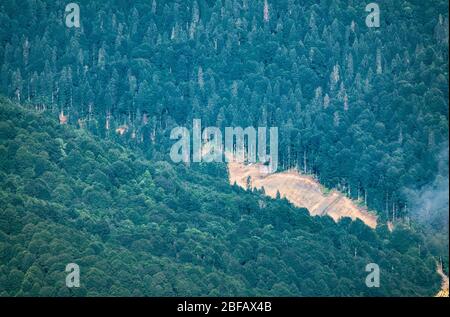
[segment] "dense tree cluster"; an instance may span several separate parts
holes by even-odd
[[[49,296],[112,295],[133,296],[212,295],[383,296],[396,295],[400,296],[431,295],[439,288],[440,280],[435,271],[435,261],[421,235],[399,225],[391,235],[383,224],[373,231],[361,222],[346,218],[337,223],[328,217],[309,217],[307,210],[295,208],[285,200],[271,199],[259,192],[245,191],[236,186],[228,186],[223,164],[202,164],[189,167],[147,159],[142,151],[132,150],[68,125],[61,125],[47,113],[37,113],[0,99],[0,236],[0,296]],[[69,263],[78,263],[81,271],[81,288],[66,288],[64,267]],[[367,263],[377,263],[381,270],[381,288],[368,288],[365,283]]]

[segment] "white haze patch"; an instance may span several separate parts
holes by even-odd
[[[408,196],[410,217],[414,220],[424,225],[429,228],[431,227],[436,230],[441,230],[443,229],[448,232],[449,218],[449,154],[448,143],[446,143],[440,153],[438,158],[439,162],[439,166],[437,175],[431,184],[426,185],[419,189],[406,189],[405,192]]]

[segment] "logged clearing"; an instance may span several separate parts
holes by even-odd
[[[336,221],[343,217],[349,217],[354,220],[358,218],[371,228],[375,228],[377,224],[377,217],[366,210],[356,205],[355,202],[336,190],[332,190],[327,193],[317,180],[309,176],[300,174],[297,170],[290,170],[271,174],[267,173],[265,165],[259,164],[247,164],[232,162],[228,163],[229,175],[229,180],[231,184],[235,183],[242,188],[247,188],[247,187],[260,189],[264,187],[265,194],[275,199],[278,190],[280,197],[285,198],[298,207],[304,207],[308,209],[311,215],[317,216],[328,215]]]

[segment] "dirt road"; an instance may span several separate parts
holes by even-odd
[[[449,297],[449,277],[444,273],[441,265],[439,264],[437,264],[437,273],[441,276],[442,280],[441,290],[436,294],[436,297]]]

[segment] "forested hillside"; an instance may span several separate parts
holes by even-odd
[[[305,209],[295,208],[284,200],[272,200],[257,192],[246,192],[236,186],[229,187],[223,165],[208,164],[190,168],[161,161],[148,161],[141,152],[129,150],[113,142],[105,141],[67,125],[61,125],[47,114],[37,114],[1,99],[0,104],[0,232],[0,296],[31,295],[51,296],[90,295],[154,296],[159,295],[207,295],[386,296],[434,295],[440,284],[440,278],[435,272],[435,262],[421,236],[401,227],[390,235],[384,225],[372,230],[360,221],[343,220],[336,224],[330,217],[310,217]],[[75,262],[81,269],[81,287],[70,289],[65,286],[65,264]],[[378,263],[382,271],[380,288],[367,288],[365,266],[373,262]]]
[[[79,0],[80,27],[67,27],[65,17],[66,0],[0,0],[0,90],[1,98],[0,147],[0,295],[344,295],[393,296],[434,295],[440,283],[435,260],[443,256],[444,271],[448,273],[448,0],[389,0],[380,2],[380,27],[368,28],[364,1],[348,0],[172,0]],[[377,216],[379,226],[373,231],[361,222],[344,219],[335,224],[330,217],[309,217],[306,209],[298,209],[282,199],[273,200],[255,191],[246,191],[228,184],[225,164],[173,164],[169,156],[171,146],[170,131],[178,125],[191,127],[193,119],[201,119],[203,127],[279,127],[279,169],[294,168],[320,182],[325,188],[337,190]],[[81,289],[67,289],[64,284],[64,266],[75,261],[84,271]],[[366,288],[364,267],[374,261],[382,268],[381,288]],[[396,228],[390,234],[386,226],[388,222]]]
[[[418,189],[432,182],[437,174],[439,155],[448,139],[448,2],[444,0],[424,1],[420,0],[406,1],[392,0],[380,3],[380,28],[368,28],[365,23],[365,2],[329,0],[289,1],[207,0],[177,1],[141,0],[133,1],[79,1],[81,28],[67,28],[64,19],[66,1],[26,0],[10,0],[1,2],[0,21],[1,90],[15,101],[68,114],[68,122],[84,125],[101,136],[119,127],[130,142],[141,142],[147,147],[170,146],[161,140],[175,124],[192,124],[192,118],[201,118],[204,125],[225,126],[276,126],[280,128],[280,159],[284,168],[296,166],[305,172],[316,174],[325,186],[338,188],[353,197],[363,199],[370,208],[383,212],[382,217],[393,220],[411,213],[405,189]]]

